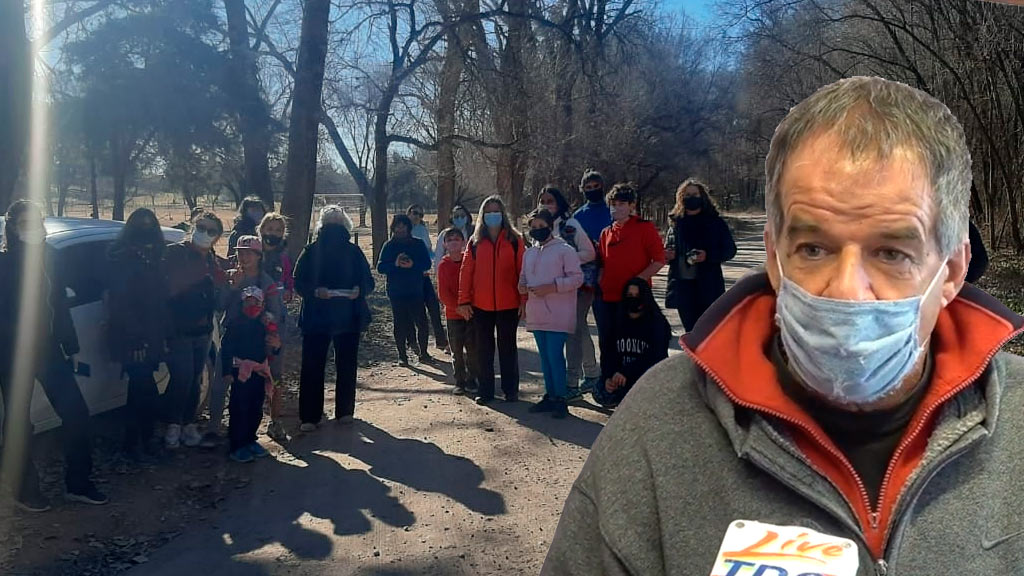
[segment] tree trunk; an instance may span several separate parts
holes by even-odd
[[[62,179],[58,182],[58,187],[57,216],[63,218],[65,215],[67,197],[70,185]]]
[[[449,138],[455,134],[455,118],[458,91],[465,63],[463,53],[462,43],[457,32],[448,33],[447,44],[442,69],[436,116],[437,130],[439,142],[437,154],[438,185],[437,194],[438,233],[447,225],[447,219],[455,202],[457,185],[456,178],[455,146]]]
[[[91,148],[89,154],[90,176],[90,189],[91,211],[91,218],[95,219],[99,219],[98,197],[96,156],[94,151]]]
[[[308,239],[313,199],[316,187],[318,132],[321,116],[321,103],[331,4],[330,0],[307,0],[304,6],[289,130],[289,142],[284,197],[282,203],[282,211],[293,223],[289,248],[293,258],[304,247]]]
[[[125,145],[121,135],[115,135],[111,141],[112,172],[114,189],[113,194],[113,200],[112,219],[116,221],[125,221],[126,182],[128,169],[130,162],[130,154]]]
[[[274,199],[269,168],[268,156],[270,147],[269,115],[266,104],[261,95],[258,74],[257,60],[249,42],[248,28],[243,0],[224,0],[231,56],[228,63],[229,77],[228,91],[232,96],[238,118],[243,148],[246,192],[260,197],[268,208],[272,210],[274,206]]]
[[[375,263],[388,235],[388,195],[387,190],[389,159],[388,152],[390,142],[387,130],[387,125],[394,98],[397,93],[398,87],[392,84],[388,86],[383,95],[376,116],[374,130],[374,162],[373,197],[370,204],[371,212],[371,222],[372,256]]]
[[[523,16],[506,18],[508,33],[501,60],[501,69],[505,87],[503,97],[499,99],[504,117],[499,120],[499,138],[503,141],[512,143],[511,148],[499,150],[497,171],[497,186],[505,201],[511,217],[516,218],[521,215],[526,167],[526,156],[524,152],[528,137],[528,122],[530,115],[530,99],[526,81],[525,59],[526,45],[530,38],[529,21],[524,17],[529,12],[526,0],[508,0],[509,13]]]
[[[32,85],[29,44],[25,24],[24,6],[22,2],[4,1],[0,3],[0,212],[5,211],[13,199],[14,189],[21,172],[23,159],[28,143],[28,124]]]

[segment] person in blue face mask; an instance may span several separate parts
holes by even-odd
[[[872,77],[853,77],[825,86],[791,109],[774,133],[766,163],[766,269],[743,278],[712,305],[681,340],[684,352],[653,367],[633,387],[601,434],[569,496],[541,574],[677,573],[780,574],[822,573],[827,574],[1008,574],[1018,570],[1024,549],[1019,523],[1019,480],[1024,474],[1024,359],[1000,350],[1004,344],[1024,331],[1024,318],[965,281],[971,256],[967,217],[973,171],[965,132],[948,108],[930,95],[900,83]]]

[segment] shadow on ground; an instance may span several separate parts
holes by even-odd
[[[432,443],[396,437],[370,423],[358,422],[350,427],[332,423],[312,434],[295,438],[281,458],[243,466],[254,477],[258,477],[259,487],[245,488],[253,492],[236,498],[231,511],[212,528],[187,533],[157,553],[146,565],[138,567],[132,574],[177,575],[201,566],[205,573],[250,576],[277,573],[276,567],[329,559],[333,551],[333,536],[369,533],[373,529],[372,519],[392,527],[409,527],[417,522],[415,514],[403,505],[386,481],[402,484],[416,491],[441,493],[477,513],[492,517],[507,512],[502,495],[481,487],[485,474],[472,460],[448,454]],[[361,461],[368,469],[344,467],[344,455]],[[263,558],[274,557],[275,563],[267,565]]]

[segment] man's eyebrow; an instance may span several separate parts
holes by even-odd
[[[918,228],[911,226],[904,226],[904,227],[884,229],[879,232],[879,237],[886,240],[903,241],[916,241],[923,242],[923,238]]]
[[[810,220],[795,215],[786,226],[786,236],[791,237],[802,234],[811,235],[821,233],[823,229],[816,223]]]

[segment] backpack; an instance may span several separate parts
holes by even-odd
[[[598,274],[599,270],[596,262],[592,261],[581,265],[581,269],[584,279],[583,286],[589,288],[596,286],[598,282]],[[575,241],[575,228],[571,238],[566,236],[567,220],[562,220],[559,224],[559,229],[560,237],[570,246],[578,252],[579,249]]]

